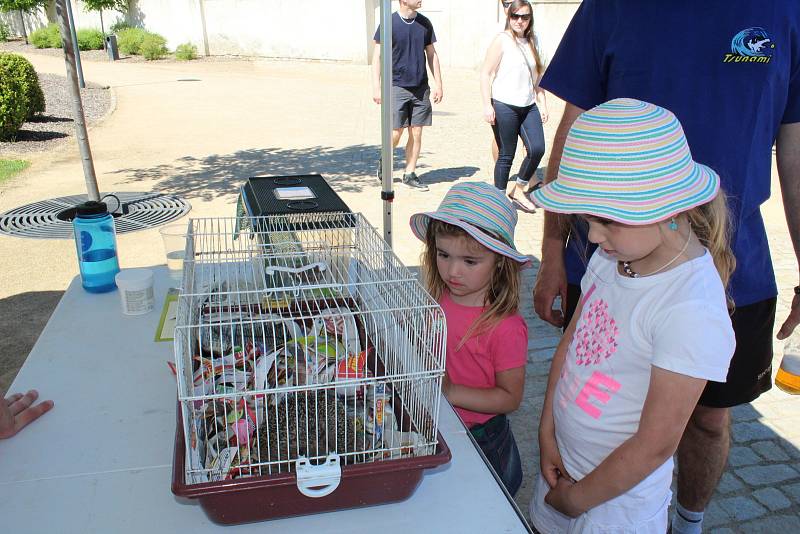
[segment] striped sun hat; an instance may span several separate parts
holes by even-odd
[[[644,225],[662,221],[692,208],[709,202],[716,196],[719,188],[719,177],[711,168],[693,161],[681,124],[670,111],[649,103],[633,99],[614,99],[582,113],[570,129],[565,145],[557,179],[532,193],[532,200],[544,209],[559,213],[577,213],[591,215],[631,225]]]
[[[517,221],[517,213],[505,194],[493,186],[482,182],[463,182],[455,185],[449,190],[435,212],[418,213],[411,216],[410,221],[411,228],[416,237],[423,241],[426,240],[427,228],[432,218],[461,228],[482,245],[494,252],[508,257],[526,266],[529,264],[529,257],[519,252],[514,246],[514,231]]]

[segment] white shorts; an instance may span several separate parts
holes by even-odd
[[[530,518],[533,525],[541,534],[655,534],[665,534],[668,523],[668,509],[673,493],[667,489],[667,495],[658,502],[643,502],[639,498],[635,502],[624,494],[606,502],[573,519],[560,513],[545,503],[544,499],[550,488],[540,473],[537,479],[534,495],[530,505]]]

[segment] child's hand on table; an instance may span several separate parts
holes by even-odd
[[[0,399],[0,439],[11,438],[26,426],[37,419],[42,415],[50,410],[54,405],[52,400],[44,401],[34,406],[33,403],[38,399],[38,392],[35,390],[30,390],[24,395],[18,393],[4,399]]]

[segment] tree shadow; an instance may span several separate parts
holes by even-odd
[[[360,192],[366,187],[378,186],[376,172],[381,149],[378,145],[359,144],[345,147],[314,146],[300,149],[266,148],[242,150],[227,154],[218,154],[202,157],[186,156],[169,163],[143,168],[125,168],[112,172],[129,176],[123,183],[135,184],[143,180],[154,180],[152,190],[170,193],[186,197],[197,197],[207,200],[224,195],[235,194],[247,178],[254,176],[274,176],[319,173],[339,192]],[[451,169],[440,169],[426,172],[427,181],[439,182],[475,174],[477,167],[458,167]],[[398,148],[394,152],[396,170],[401,168],[403,150]],[[424,172],[426,165],[422,164],[418,167]]]
[[[447,182],[452,182],[464,177],[471,177],[476,174],[479,169],[478,167],[468,166],[463,166],[461,167],[456,167],[432,170],[427,172],[419,173],[420,180],[427,184]]]
[[[0,399],[4,395],[35,343],[64,292],[60,291],[43,291],[39,292],[26,292],[0,299]]]
[[[13,142],[45,141],[69,137],[69,134],[63,132],[30,130],[20,129],[16,134]]]
[[[34,123],[54,123],[73,122],[73,119],[68,117],[63,117],[51,115],[35,115],[35,116],[27,120],[27,122]]]

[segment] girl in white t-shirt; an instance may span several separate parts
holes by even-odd
[[[554,356],[539,428],[541,471],[530,508],[533,524],[543,533],[570,532],[665,533],[674,453],[707,380],[724,382],[735,345],[724,288],[735,264],[728,242],[727,209],[716,172],[693,161],[680,123],[670,111],[639,100],[616,99],[582,113],[569,131],[557,179],[533,193],[533,201],[549,211],[582,216],[589,224],[589,240],[599,245],[581,282],[582,299]]]
[[[526,156],[520,167],[515,187],[507,194],[517,208],[529,212],[534,211],[534,206],[526,196],[525,189],[532,180],[545,151],[543,124],[547,119],[547,107],[545,94],[538,84],[544,69],[534,35],[532,8],[528,0],[514,0],[507,9],[505,30],[497,35],[488,50],[481,71],[481,89],[484,111],[484,118],[492,127],[499,153],[494,169],[494,186],[505,193],[519,137],[521,137],[526,150]],[[542,105],[541,111],[537,105],[537,99]]]

